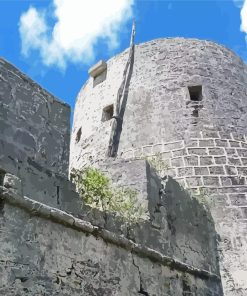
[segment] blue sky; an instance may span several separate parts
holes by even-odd
[[[174,37],[179,36],[213,40],[230,48],[247,61],[247,48],[245,38],[246,34],[240,30],[241,20],[240,13],[245,1],[230,0],[206,1],[195,0],[191,1],[119,0],[114,1],[119,5],[115,7],[106,0],[41,0],[37,1],[19,0],[0,0],[0,55],[9,61],[56,96],[70,104],[73,108],[76,96],[88,76],[87,72],[89,67],[100,59],[107,59],[128,47],[130,36],[132,18],[136,19],[136,44],[153,39],[163,37]],[[247,14],[243,11],[242,22],[247,21]],[[57,36],[57,40],[52,39],[52,31],[54,35],[54,25]],[[109,15],[102,11],[109,6]],[[101,28],[107,31],[103,39]],[[79,5],[72,9],[67,5]],[[98,2],[99,6],[94,4]]]

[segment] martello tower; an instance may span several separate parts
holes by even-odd
[[[80,92],[76,102],[71,143],[70,168],[81,168],[112,156],[119,158],[130,159],[160,153],[169,165],[168,173],[181,182],[183,186],[200,191],[203,189],[203,196],[211,211],[219,237],[219,250],[221,254],[221,272],[225,295],[247,295],[247,259],[246,255],[247,245],[247,140],[246,136],[247,124],[247,67],[233,52],[222,46],[209,41],[178,38],[160,39],[134,46],[111,59],[106,63],[102,61],[89,70],[91,76]],[[108,154],[112,144],[113,126],[119,120],[120,124],[115,131],[113,155]]]

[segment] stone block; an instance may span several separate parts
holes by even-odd
[[[225,148],[225,149],[227,156],[234,157],[238,157],[239,156],[236,150],[237,149],[231,148]]]
[[[195,155],[190,155],[192,156],[185,156],[184,159],[185,166],[198,166],[199,164],[199,157]]]
[[[186,149],[180,149],[176,150],[173,150],[172,153],[172,157],[177,157],[186,155],[187,153]]]
[[[226,164],[227,162],[227,158],[224,156],[219,156],[221,157],[215,156],[214,158],[215,164]]]
[[[188,154],[191,155],[199,155],[199,156],[203,155],[207,155],[207,153],[206,148],[188,148],[187,151],[188,149]]]
[[[184,166],[183,159],[182,157],[178,157],[176,158],[172,158],[171,161],[171,166],[174,167],[180,167]]]
[[[231,186],[232,185],[231,178],[230,177],[226,177],[220,176],[220,178],[222,186]]]
[[[194,168],[195,172],[195,175],[209,175],[209,171],[208,167],[196,167]]]
[[[214,164],[214,160],[212,156],[200,156],[200,162],[199,162],[201,166],[210,165]]]
[[[247,158],[241,158],[241,159],[243,166],[247,166]]]
[[[208,151],[209,151],[209,155],[220,155],[220,156],[225,154],[225,152],[223,148],[209,148]]]
[[[238,172],[235,166],[225,165],[225,170],[227,175],[237,175]]]
[[[236,148],[237,146],[237,148],[240,147],[240,142],[229,140],[230,147]]]
[[[194,175],[194,171],[192,167],[185,167],[183,168],[177,168],[177,177],[188,176]]]
[[[216,139],[215,138],[215,143],[217,147],[228,147],[228,140]]]
[[[237,206],[247,206],[247,202],[246,195],[244,194],[229,194],[229,197],[232,205]]]
[[[237,167],[237,169],[238,175],[243,176],[247,176],[247,167]]]
[[[212,186],[216,187],[220,186],[219,179],[219,177],[203,176],[203,184],[206,186]]]
[[[189,187],[196,187],[200,186],[199,187],[203,185],[201,178],[202,177],[186,177],[186,179],[185,179],[187,184],[188,184]]]
[[[238,149],[236,150],[237,152],[240,157],[247,157],[247,149]]]
[[[246,184],[245,177],[239,176],[229,176],[229,178],[231,181],[232,185],[244,185]]]
[[[225,171],[223,166],[209,166],[208,169],[209,167],[209,171],[211,175],[225,175]]]
[[[228,157],[227,160],[228,160],[228,164],[230,165],[241,166],[242,164],[240,158],[236,158]]]
[[[214,139],[206,139],[208,140],[203,139],[201,140],[199,140],[199,147],[214,147],[215,145]]]

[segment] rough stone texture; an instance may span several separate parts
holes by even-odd
[[[184,193],[178,184],[171,179],[167,181],[165,189],[168,193],[164,195],[167,207],[167,215],[162,214],[163,220],[158,222],[160,230],[156,227],[149,230],[148,222],[143,225],[141,223],[133,229],[128,238],[118,234],[116,230],[112,232],[107,231],[108,225],[104,228],[98,227],[77,218],[62,211],[34,201],[21,195],[20,189],[16,189],[17,178],[8,174],[5,178],[4,187],[0,187],[0,200],[3,205],[0,211],[0,241],[1,245],[0,254],[0,294],[5,295],[125,295],[156,295],[182,296],[186,295],[201,296],[209,295],[214,296],[222,295],[221,284],[219,276],[217,254],[215,244],[215,233],[210,217],[201,204]],[[117,221],[115,217],[112,222],[115,226]],[[166,205],[161,203],[160,208]],[[158,247],[163,238],[163,243]],[[167,254],[172,249],[171,255]]]
[[[208,41],[177,38],[156,40],[136,46],[133,71],[129,86],[125,91],[128,97],[120,140],[117,160],[111,161],[105,159],[111,128],[111,120],[101,121],[104,108],[114,103],[128,56],[128,50],[107,62],[107,70],[104,75],[95,81],[91,78],[80,92],[76,105],[71,144],[71,167],[80,168],[91,163],[109,174],[115,183],[136,188],[140,193],[139,200],[145,204],[149,212],[149,220],[132,226],[110,213],[101,212],[84,205],[75,188],[68,180],[69,107],[56,99],[7,62],[0,58],[0,285],[0,294],[5,295],[145,295],[166,295],[221,296],[221,277],[225,296],[245,296],[247,292],[246,230],[247,212],[247,141],[245,134],[247,119],[246,106],[247,82],[246,67],[238,57],[223,47]],[[167,162],[166,177],[161,180],[153,169],[141,158],[158,153]],[[202,85],[202,102],[190,102],[188,86]],[[197,199],[193,198],[170,176],[174,176],[178,181],[197,195]],[[219,244],[217,252],[216,238]]]
[[[155,40],[135,46],[134,66],[128,89],[128,95],[118,153],[118,158],[131,159],[159,153],[167,162],[169,166],[168,174],[174,177],[186,187],[197,191],[203,189],[203,193],[200,197],[208,203],[215,221],[215,226],[220,238],[219,250],[221,251],[221,270],[225,295],[238,296],[247,294],[247,240],[247,208],[246,204],[247,186],[247,144],[246,140],[247,114],[246,96],[247,92],[247,68],[240,58],[229,50],[212,42],[192,39],[175,38]],[[107,61],[107,79],[94,87],[91,77],[84,86],[77,97],[71,141],[71,157],[70,167],[79,168],[105,158],[111,130],[111,121],[101,122],[102,111],[105,106],[115,103],[118,89],[121,83],[123,70],[128,57],[128,50]],[[194,103],[190,99],[188,86],[202,85],[202,101]],[[78,142],[75,137],[81,127],[81,135]]]
[[[60,101],[43,89],[37,84],[2,58],[0,60],[0,163],[3,168],[9,169],[11,161],[19,162],[19,165],[27,162],[27,157],[35,161],[40,165],[55,172],[67,176],[68,172],[70,129],[70,107]]]
[[[176,38],[174,39],[160,39],[135,46],[135,57],[133,70],[128,91],[128,99],[124,119],[123,129],[120,141],[119,156],[143,154],[148,145],[164,145],[165,150],[180,149],[182,144],[180,140],[189,140],[198,132],[203,131],[203,138],[217,138],[219,130],[221,133],[221,139],[233,140],[228,136],[230,132],[238,134],[240,139],[244,136],[247,122],[246,105],[244,101],[247,91],[247,71],[246,67],[239,57],[229,50],[212,42],[190,39]],[[71,145],[71,166],[80,166],[87,161],[86,155],[93,157],[103,157],[108,143],[110,126],[111,122],[101,122],[102,109],[106,106],[115,103],[118,88],[121,84],[122,74],[128,55],[128,50],[107,61],[107,80],[93,88],[93,81],[91,77],[79,93],[76,104]],[[194,118],[192,113],[193,107],[190,103],[188,85],[202,85],[202,107],[199,111],[199,118]],[[75,143],[76,133],[81,126],[82,134],[79,142]],[[200,146],[209,147],[206,142],[202,141]],[[228,132],[227,138],[223,136]],[[209,141],[211,145],[215,144]]]

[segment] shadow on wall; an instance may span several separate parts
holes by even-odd
[[[167,176],[160,180],[159,200],[153,203],[155,189],[154,182],[156,178],[156,185],[159,180],[150,167],[150,180],[148,197],[149,201],[149,209],[151,221],[151,228],[157,228],[161,235],[152,240],[152,230],[149,231],[147,226],[145,226],[143,233],[149,233],[149,242],[148,246],[155,249],[163,249],[161,253],[171,254],[175,258],[179,258],[182,262],[203,270],[206,270],[218,275],[219,279],[218,283],[209,287],[213,291],[218,291],[216,295],[223,295],[223,290],[220,275],[219,258],[217,242],[219,236],[216,231],[214,222],[208,206],[203,201],[203,199],[199,201],[196,197],[194,197],[175,180],[171,176]],[[183,287],[183,292],[198,293],[196,286],[190,285],[188,281]],[[140,237],[135,234],[136,230],[133,230],[133,237]],[[147,236],[144,240],[148,240]]]
[[[184,191],[176,181],[169,177],[164,180],[160,179],[146,161],[139,161],[140,167],[147,170],[146,180],[142,180],[147,187],[149,206],[150,220],[132,225],[125,225],[122,220],[110,213],[101,212],[84,205],[81,209],[67,205],[75,202],[78,198],[71,199],[72,187],[67,184],[67,180],[60,177],[61,191],[61,200],[59,205],[54,203],[53,208],[47,207],[45,203],[37,204],[37,211],[33,211],[32,205],[29,209],[29,213],[36,221],[41,213],[38,213],[40,208],[45,207],[55,213],[66,215],[66,213],[54,209],[59,208],[63,211],[71,211],[73,216],[82,218],[81,223],[86,220],[92,225],[98,226],[92,234],[98,239],[104,234],[103,239],[107,241],[108,249],[112,243],[128,252],[133,258],[133,264],[138,270],[140,281],[139,293],[145,295],[152,295],[152,288],[148,285],[152,268],[162,268],[163,272],[162,279],[155,278],[155,285],[161,284],[165,292],[173,293],[168,295],[184,295],[190,293],[197,295],[222,295],[221,284],[219,273],[215,230],[211,216],[203,205]],[[6,174],[3,181],[4,174],[1,170],[1,180],[6,189],[14,185],[14,180],[19,179],[14,176],[7,178],[10,174]],[[44,175],[48,173],[36,169],[34,176],[36,186],[42,185]],[[71,219],[69,219],[64,226],[62,216],[60,222],[56,221],[57,224],[63,225],[62,232],[67,233],[66,226]],[[57,181],[57,177],[49,174],[50,182]],[[36,198],[34,191],[30,191],[30,198]],[[9,208],[9,212],[4,215],[12,215],[13,209]],[[133,160],[131,167],[139,165]],[[45,210],[46,222],[50,219]],[[51,235],[51,241],[55,240],[57,236]],[[19,202],[22,203],[23,197],[19,196]],[[29,169],[35,169],[29,162]],[[46,199],[41,202],[48,202],[49,195]],[[88,243],[92,238],[85,238]],[[67,196],[67,200],[63,198],[63,194]],[[29,235],[33,234],[31,228]],[[57,187],[53,186],[56,192]],[[15,222],[16,217],[12,216]],[[165,282],[168,286],[164,287]],[[78,237],[78,231],[75,236]]]
[[[123,121],[125,111],[129,92],[129,88],[132,75],[133,71],[135,54],[135,47],[133,47],[133,49],[130,61],[128,73],[127,75],[125,84],[121,85],[120,88],[123,86],[123,92],[121,96],[122,96],[119,103],[120,103],[120,108],[119,113],[116,119],[117,120],[112,123],[112,133],[110,141],[111,142],[108,151],[108,156],[115,157],[117,156],[120,139],[122,131]],[[121,90],[119,89],[118,93]]]
[[[154,169],[144,160],[133,159],[128,161],[122,160],[108,160],[99,165],[100,169],[109,175],[115,185],[127,186],[141,192],[141,201],[142,205],[147,204],[150,219],[141,223],[126,226],[120,218],[116,217],[110,213],[103,213],[84,205],[82,211],[81,218],[90,222],[100,227],[111,231],[125,237],[138,244],[154,250],[159,253],[170,258],[175,258],[184,264],[199,270],[196,276],[204,278],[205,274],[200,272],[200,269],[216,275],[217,281],[208,282],[213,291],[218,291],[216,295],[222,295],[222,289],[220,277],[217,246],[217,240],[218,236],[216,232],[214,222],[206,204],[199,201],[188,192],[176,181],[167,175],[163,180],[159,177]],[[196,283],[187,284],[183,286],[188,288],[183,292],[191,292],[198,293]],[[174,263],[174,270],[181,268]],[[204,294],[195,294],[198,295],[207,295],[206,291]]]

